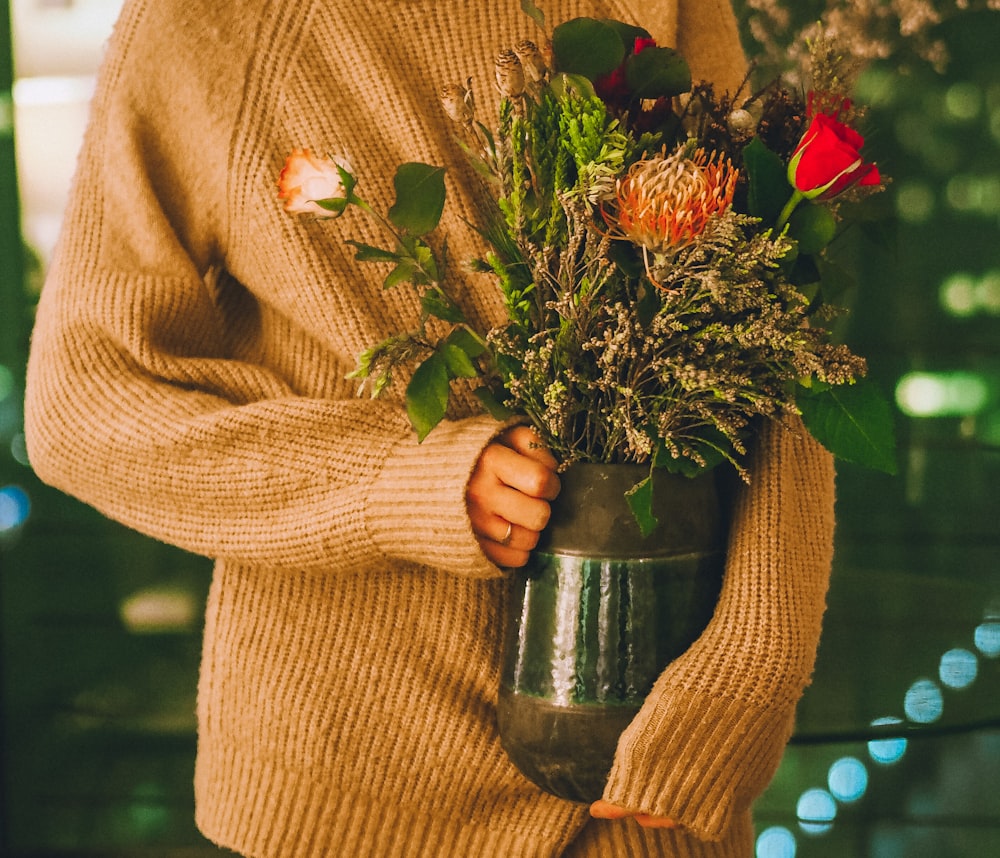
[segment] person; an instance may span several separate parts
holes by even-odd
[[[507,577],[534,545],[559,485],[554,462],[526,427],[498,424],[461,391],[448,419],[419,444],[395,390],[377,401],[359,397],[349,374],[360,351],[415,318],[414,297],[404,289],[382,291],[376,266],[357,264],[346,238],[378,244],[377,228],[363,217],[324,221],[290,216],[276,198],[276,181],[285,158],[296,147],[350,159],[367,201],[386,210],[394,168],[406,160],[448,165],[449,201],[442,227],[467,315],[485,327],[503,316],[496,287],[455,262],[475,255],[475,183],[436,99],[441,85],[470,77],[481,100],[489,95],[495,51],[535,32],[516,0],[469,4],[458,0],[127,0],[104,60],[62,235],[41,296],[27,379],[26,426],[30,458],[39,477],[138,531],[216,560],[207,606],[197,709],[196,820],[208,839],[250,857],[323,856],[538,858],[545,856],[749,856],[752,852],[751,805],[773,775],[793,726],[795,704],[813,671],[832,550],[833,469],[830,458],[800,427],[769,425],[751,459],[753,479],[736,502],[726,578],[715,617],[699,640],[664,672],[621,741],[603,798],[591,808],[544,794],[518,773],[499,746],[495,714]],[[554,0],[543,4],[549,23],[583,15],[638,22],[688,57],[695,75],[734,90],[746,69],[728,0]]]

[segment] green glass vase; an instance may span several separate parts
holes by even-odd
[[[498,704],[498,723],[502,745],[519,770],[545,791],[571,801],[590,802],[601,796],[620,735],[634,717],[661,671],[697,638],[714,613],[724,570],[728,510],[717,479],[712,473],[692,479],[660,471],[654,472],[654,508],[659,522],[653,533],[644,538],[627,504],[625,492],[648,475],[648,466],[575,464],[562,475],[562,489],[552,508],[551,519],[527,565],[514,574]]]

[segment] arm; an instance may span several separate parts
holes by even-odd
[[[772,778],[793,729],[795,706],[810,679],[819,640],[833,549],[834,474],[831,456],[808,435],[798,420],[787,426],[767,423],[750,463],[751,484],[742,490],[734,510],[725,580],[714,618],[697,642],[662,674],[637,717],[622,736],[603,799],[619,807],[672,819],[706,840],[721,837],[737,814],[747,811]]]
[[[253,65],[256,28],[269,12],[250,7],[221,16],[211,3],[131,3],[122,15],[104,67],[60,247],[41,300],[30,360],[25,420],[32,462],[40,477],[133,528],[199,553],[273,565],[358,570],[393,561],[429,563],[462,575],[494,577],[500,572],[484,557],[467,512],[465,489],[484,449],[503,428],[485,416],[451,421],[419,445],[399,403],[359,400],[344,376],[353,366],[355,343],[341,330],[325,330],[322,301],[337,302],[334,322],[365,311],[346,304],[357,271],[328,262],[317,239],[313,258],[289,261],[285,236],[262,230],[259,266],[241,262],[236,272],[246,287],[230,276],[231,219],[257,214],[236,209],[244,185],[233,181],[235,159],[260,155],[255,143],[238,140],[249,106],[243,95],[260,70]],[[276,213],[281,230],[301,227]],[[163,44],[181,53],[164,63]],[[271,271],[293,267],[283,282]]]

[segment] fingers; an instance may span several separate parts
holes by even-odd
[[[590,813],[592,817],[604,819],[620,819],[632,815],[630,812],[619,806],[601,799],[592,803],[590,807]]]
[[[676,828],[680,827],[678,823],[668,817],[651,815],[625,809],[602,799],[592,803],[590,809],[591,816],[595,818],[615,820],[631,817],[641,826],[647,828]]]
[[[509,568],[517,568],[525,565],[530,557],[530,550],[526,550],[515,547],[504,546],[498,543],[477,535],[477,540],[485,556],[497,566]]]
[[[522,425],[513,427],[505,432],[497,440],[525,456],[533,459],[555,473],[558,466],[558,462],[549,450],[541,442],[539,436],[534,428]]]
[[[494,481],[488,474],[470,481],[466,496],[468,513],[473,530],[481,547],[491,561],[501,566],[518,567],[526,563],[530,552],[537,544],[540,532],[548,521],[550,509],[547,501],[529,496]]]
[[[558,495],[560,484],[556,474],[557,462],[550,452],[540,445],[537,434],[528,427],[520,426],[507,431],[484,450],[471,476],[466,492],[466,500],[471,524],[483,551],[492,562],[504,566],[523,566],[550,516],[549,502]]]
[[[502,484],[532,498],[552,500],[558,495],[560,485],[556,470],[558,464],[549,451],[536,446],[539,442],[534,432],[526,427],[518,427],[528,433],[529,442],[522,433],[507,433],[488,446],[481,456],[480,463]]]

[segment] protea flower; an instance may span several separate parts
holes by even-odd
[[[689,154],[682,150],[636,162],[616,184],[613,212],[603,212],[613,237],[628,239],[642,248],[647,259],[649,253],[659,256],[669,255],[693,243],[705,229],[711,218],[724,213],[731,205],[739,173],[728,160],[717,155],[709,156],[701,148]]]

